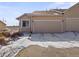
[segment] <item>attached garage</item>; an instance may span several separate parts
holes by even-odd
[[[32,31],[35,32],[43,32],[41,33],[46,32],[63,32],[63,24],[62,20],[33,20],[32,25]]]
[[[79,33],[79,18],[67,18],[66,21],[66,31],[78,31]]]

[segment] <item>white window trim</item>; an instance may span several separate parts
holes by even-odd
[[[29,20],[25,19],[21,19],[21,24],[21,28],[29,28],[30,26],[30,20],[28,19]],[[28,26],[23,27],[22,25],[23,25],[23,21],[29,21],[29,26]]]

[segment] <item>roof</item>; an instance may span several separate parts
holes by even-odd
[[[79,3],[78,3],[74,5],[68,9],[52,9],[44,11],[35,11],[31,13],[25,13],[22,15],[16,18],[17,19],[19,19],[23,16],[57,16],[61,15],[73,7],[77,5],[79,5]],[[60,15],[55,14],[58,13]]]
[[[71,9],[76,6],[79,6],[79,2],[77,3],[68,9],[63,12],[65,13]]]
[[[0,20],[0,22],[6,25],[3,21]]]
[[[68,9],[50,9],[50,11],[55,10],[61,12],[63,12]]]
[[[16,18],[17,19],[19,19],[24,16],[31,16],[29,17],[34,16],[62,16],[60,15],[54,14],[56,15],[48,14],[43,14],[37,13],[39,14],[35,13],[24,13],[24,14]]]
[[[62,14],[60,12],[54,11],[35,11],[31,13],[25,13],[22,15],[16,18],[17,19],[19,19],[23,16],[60,16]]]
[[[43,11],[35,11],[32,13],[36,13],[45,12],[56,12],[60,13],[65,11],[66,10],[68,9],[49,9],[51,10]]]
[[[49,9],[51,10],[41,11],[35,11],[31,13],[43,13],[50,14],[57,13],[61,14],[64,9],[62,11],[62,8],[60,12],[60,9]]]

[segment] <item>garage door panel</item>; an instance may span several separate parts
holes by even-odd
[[[33,26],[33,32],[61,32],[62,30],[63,25],[62,27],[62,21],[57,20],[53,21],[44,21],[46,20],[42,21],[35,21],[34,19],[33,23],[32,28]]]
[[[79,20],[77,19],[67,19],[66,22],[66,30],[69,31],[79,31]]]

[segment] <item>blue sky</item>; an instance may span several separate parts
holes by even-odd
[[[67,2],[0,2],[0,20],[4,21],[3,20],[3,19],[7,20],[3,22],[7,22],[5,23],[9,26],[18,25],[18,21],[16,20],[16,16],[17,17],[23,14],[24,13],[31,13],[32,11],[41,10],[46,10],[58,8],[65,8],[65,9],[70,7],[76,3],[77,2],[69,2],[71,3]]]

